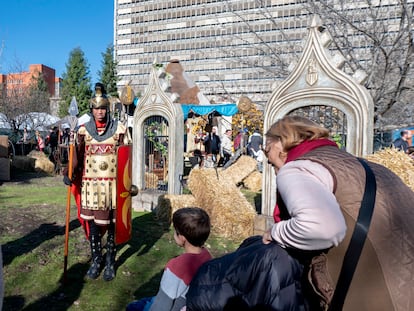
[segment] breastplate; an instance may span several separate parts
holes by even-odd
[[[86,142],[85,149],[85,155],[84,178],[99,178],[112,179],[116,178],[116,145],[114,140],[112,143],[107,141],[114,139],[109,139],[103,142]]]

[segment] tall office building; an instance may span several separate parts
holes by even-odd
[[[118,63],[117,71],[120,78],[119,87],[123,86],[130,81],[134,89],[142,93],[147,85],[152,63],[157,62],[165,65],[172,59],[178,59],[187,73],[197,84],[206,97],[217,102],[235,102],[243,94],[248,96],[256,103],[263,104],[267,101],[276,83],[287,76],[290,66],[295,63],[302,51],[311,17],[311,5],[305,0],[290,1],[285,0],[143,0],[115,0],[114,38],[115,56]],[[357,0],[347,3],[339,0],[337,10],[348,10],[358,23],[366,22],[367,12],[367,1]],[[371,47],[361,39],[359,35],[351,39],[356,46],[363,49],[358,51],[360,59],[364,61],[363,50]],[[385,4],[379,2],[375,5],[384,6],[384,14],[393,9],[397,2],[390,0]]]

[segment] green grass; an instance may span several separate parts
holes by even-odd
[[[0,207],[2,214],[0,221],[0,241],[3,251],[5,292],[3,311],[14,310],[57,310],[108,311],[125,310],[126,305],[132,300],[156,294],[165,263],[171,258],[181,253],[182,249],[175,244],[172,231],[168,224],[157,221],[151,213],[133,213],[133,229],[131,241],[118,247],[117,262],[117,276],[112,282],[104,282],[101,277],[96,280],[90,280],[83,277],[89,267],[89,244],[76,218],[76,208],[72,205],[70,219],[69,249],[66,282],[63,281],[64,243],[64,231],[67,188],[63,185],[61,177],[37,177],[33,174],[33,178],[17,183],[4,183],[0,188]],[[234,250],[239,244],[212,235],[207,242],[207,246],[215,258]]]
[[[58,204],[63,205],[66,201],[65,195],[67,191],[60,185],[58,186],[49,186],[41,189],[37,186],[33,185],[21,185],[18,187],[12,187],[7,189],[7,191],[3,191],[3,187],[0,188],[0,209],[12,208],[19,207],[23,207],[29,205],[54,204]]]

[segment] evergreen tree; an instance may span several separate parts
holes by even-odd
[[[81,115],[89,111],[89,100],[92,96],[90,72],[89,70],[89,66],[82,50],[79,47],[74,49],[70,53],[68,62],[66,65],[66,72],[63,73],[62,78],[62,90],[61,94],[62,100],[59,109],[59,116],[62,117],[68,115],[68,108],[73,96],[75,96],[78,104],[79,114]]]
[[[26,103],[28,111],[39,112],[45,112],[50,113],[50,96],[48,86],[44,77],[41,73],[35,76],[32,76],[30,85],[28,90],[28,94]]]
[[[117,86],[118,79],[116,73],[116,67],[117,63],[114,59],[114,49],[113,45],[109,45],[104,53],[102,53],[103,60],[102,61],[102,71],[99,71],[98,74],[100,78],[100,82],[104,84],[107,94],[111,96],[118,97],[118,93]]]
[[[48,92],[48,86],[47,84],[44,76],[43,73],[41,73],[36,76],[32,76],[32,80],[31,87],[39,91],[46,92]]]

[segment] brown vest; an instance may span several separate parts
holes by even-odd
[[[361,311],[365,310],[370,311],[390,310],[405,311],[414,310],[414,212],[413,208],[414,198],[414,193],[400,178],[387,168],[378,164],[368,162],[375,175],[377,184],[377,190],[375,207],[369,232],[345,302],[344,310]],[[345,239],[338,247],[334,248],[328,253],[329,269],[335,282],[337,281],[343,258],[351,237],[359,211],[365,186],[365,170],[355,157],[348,153],[331,146],[326,146],[311,151],[299,158],[318,162],[330,171],[335,181],[335,189],[334,193],[344,215],[348,227]]]

